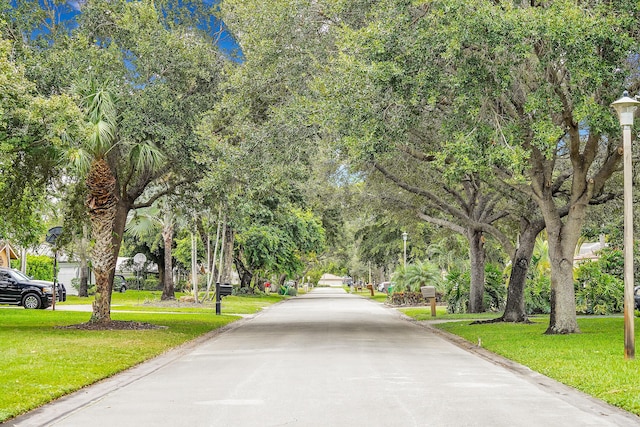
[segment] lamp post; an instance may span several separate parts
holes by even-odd
[[[407,232],[403,232],[402,234],[403,242],[403,265],[406,270],[406,247],[408,234]]]
[[[640,102],[628,96],[628,92],[626,90],[621,98],[611,104],[618,114],[619,119],[623,132],[623,138],[624,210],[624,334],[625,338],[624,345],[624,353],[625,359],[635,359],[634,298],[633,250],[634,246],[633,239],[633,215],[632,192],[632,167],[631,150],[632,128],[634,121],[634,113]]]

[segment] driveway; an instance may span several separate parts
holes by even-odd
[[[523,368],[512,369],[465,350],[427,328],[406,320],[396,311],[337,289],[319,288],[310,293],[270,307],[265,311],[189,348],[177,350],[10,422],[14,426],[173,426],[477,426],[639,426],[640,419]]]

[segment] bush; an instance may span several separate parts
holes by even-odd
[[[79,291],[80,287],[80,278],[73,278],[71,281],[71,286],[78,291]],[[88,284],[87,291],[87,295],[94,295],[96,290],[95,284],[91,285]]]
[[[444,299],[447,304],[447,311],[450,313],[468,313],[470,294],[470,272],[462,272],[456,269],[449,272],[445,279]],[[506,288],[501,269],[492,264],[485,265],[485,282],[483,298],[483,303],[485,310],[498,311],[503,309],[506,301]]]
[[[622,280],[610,274],[604,272],[602,267],[607,265],[608,260],[604,259],[602,263],[600,261],[592,262],[585,262],[578,267],[575,274],[576,278],[575,282],[576,304],[577,312],[585,314],[609,314],[622,312],[624,308],[624,284]]]
[[[280,286],[279,294],[283,295],[296,296],[297,296],[297,289],[293,286],[289,286],[285,285],[281,287]]]
[[[54,277],[53,260],[51,257],[43,255],[31,255],[27,254],[27,267],[26,274],[36,280],[53,281]],[[20,269],[20,260],[11,260],[11,268]]]
[[[525,310],[528,315],[535,314],[549,314],[551,310],[550,299],[550,277],[546,275],[541,275],[534,279],[528,279],[524,289],[525,306]]]
[[[452,269],[447,275],[445,279],[445,287],[444,298],[447,305],[447,313],[465,313],[468,311],[470,290],[470,276],[469,272],[462,272],[456,269]]]
[[[250,295],[254,295],[255,291],[255,289],[250,287],[234,287],[232,291],[234,296],[235,295],[241,296]]]
[[[159,279],[155,277],[145,279],[142,283],[142,290],[160,290],[162,286],[162,285],[159,281]]]
[[[129,278],[125,278],[127,289],[136,290],[138,289],[138,280],[134,277],[127,277]]]
[[[506,288],[502,273],[502,269],[493,264],[487,264],[485,268],[485,286],[483,298],[483,304],[486,310],[495,311],[493,312],[503,310],[506,303],[507,288]]]
[[[391,305],[398,306],[411,306],[424,305],[425,301],[421,293],[422,292],[403,291],[405,292],[397,292],[394,290],[388,297],[388,301]]]
[[[399,266],[393,274],[391,280],[394,284],[394,291],[403,292],[407,291],[419,293],[422,286],[434,286],[440,291],[442,287],[440,281],[440,271],[436,265],[427,260],[425,261],[416,260],[415,262],[406,266]]]

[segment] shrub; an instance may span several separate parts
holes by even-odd
[[[425,300],[422,296],[421,292],[403,291],[405,292],[396,292],[395,291],[389,295],[388,300],[391,305],[398,306],[414,306],[421,305],[425,304]]]
[[[233,295],[243,296],[248,295],[254,295],[255,291],[255,289],[251,287],[233,287],[232,291]]]
[[[456,269],[452,269],[446,276],[445,281],[444,299],[447,304],[447,313],[467,313],[469,305],[470,283],[470,276],[469,272],[462,272]]]
[[[125,278],[127,289],[136,290],[138,289],[138,282],[137,278],[133,277],[127,277],[129,278]]]
[[[79,291],[80,287],[80,279],[78,278],[73,278],[71,281],[71,286],[78,291]],[[87,291],[87,295],[94,295],[96,289],[95,284],[91,285],[88,284]]]
[[[405,267],[401,265],[397,267],[390,280],[394,283],[393,292],[401,292],[420,293],[421,286],[435,286],[437,290],[442,291],[442,285],[440,279],[440,272],[437,266],[428,260],[424,261],[417,260],[413,263],[409,264]]]
[[[546,275],[528,279],[524,289],[525,308],[526,314],[547,314],[551,312],[550,299],[550,277],[547,275]]]
[[[161,289],[162,285],[159,281],[159,279],[155,277],[151,277],[146,279],[142,282],[142,290],[157,290]]]
[[[495,311],[503,310],[506,302],[506,298],[507,288],[506,288],[501,269],[497,266],[493,264],[487,264],[485,267],[485,286],[483,298],[483,303],[486,310]]]
[[[603,267],[610,261],[605,259],[603,262],[598,261],[594,262],[586,262],[580,265],[576,270],[575,290],[576,296],[576,305],[578,313],[591,314],[605,314],[618,313],[623,311],[624,303],[624,285],[623,281],[611,274],[603,272]]]
[[[43,255],[31,255],[27,254],[27,265],[26,274],[36,280],[54,281],[53,259],[51,257]],[[11,268],[20,269],[20,260],[11,260]]]
[[[284,285],[280,287],[279,292],[280,295],[284,295],[297,296],[297,289],[293,286]]]
[[[462,272],[458,270],[451,270],[445,278],[444,295],[443,297],[447,304],[447,311],[450,313],[464,313],[468,312],[470,293],[470,272]],[[483,299],[483,303],[486,310],[497,311],[503,309],[506,301],[506,286],[502,274],[502,270],[495,265],[488,263],[485,267],[485,283]]]

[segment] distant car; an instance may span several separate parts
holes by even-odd
[[[392,287],[392,283],[387,281],[388,282],[382,282],[377,285],[377,290],[380,292],[388,293],[388,290],[391,285]]]
[[[114,275],[113,290],[123,293],[127,290],[127,283],[125,277],[122,275],[116,275],[118,274]]]
[[[636,309],[640,310],[640,286],[636,286],[634,290],[635,307]]]
[[[26,309],[44,309],[50,306],[53,300],[53,282],[34,280],[17,270],[6,268],[0,268],[0,304],[22,305]],[[56,297],[57,301],[66,301],[66,290],[63,284],[58,283]]]

